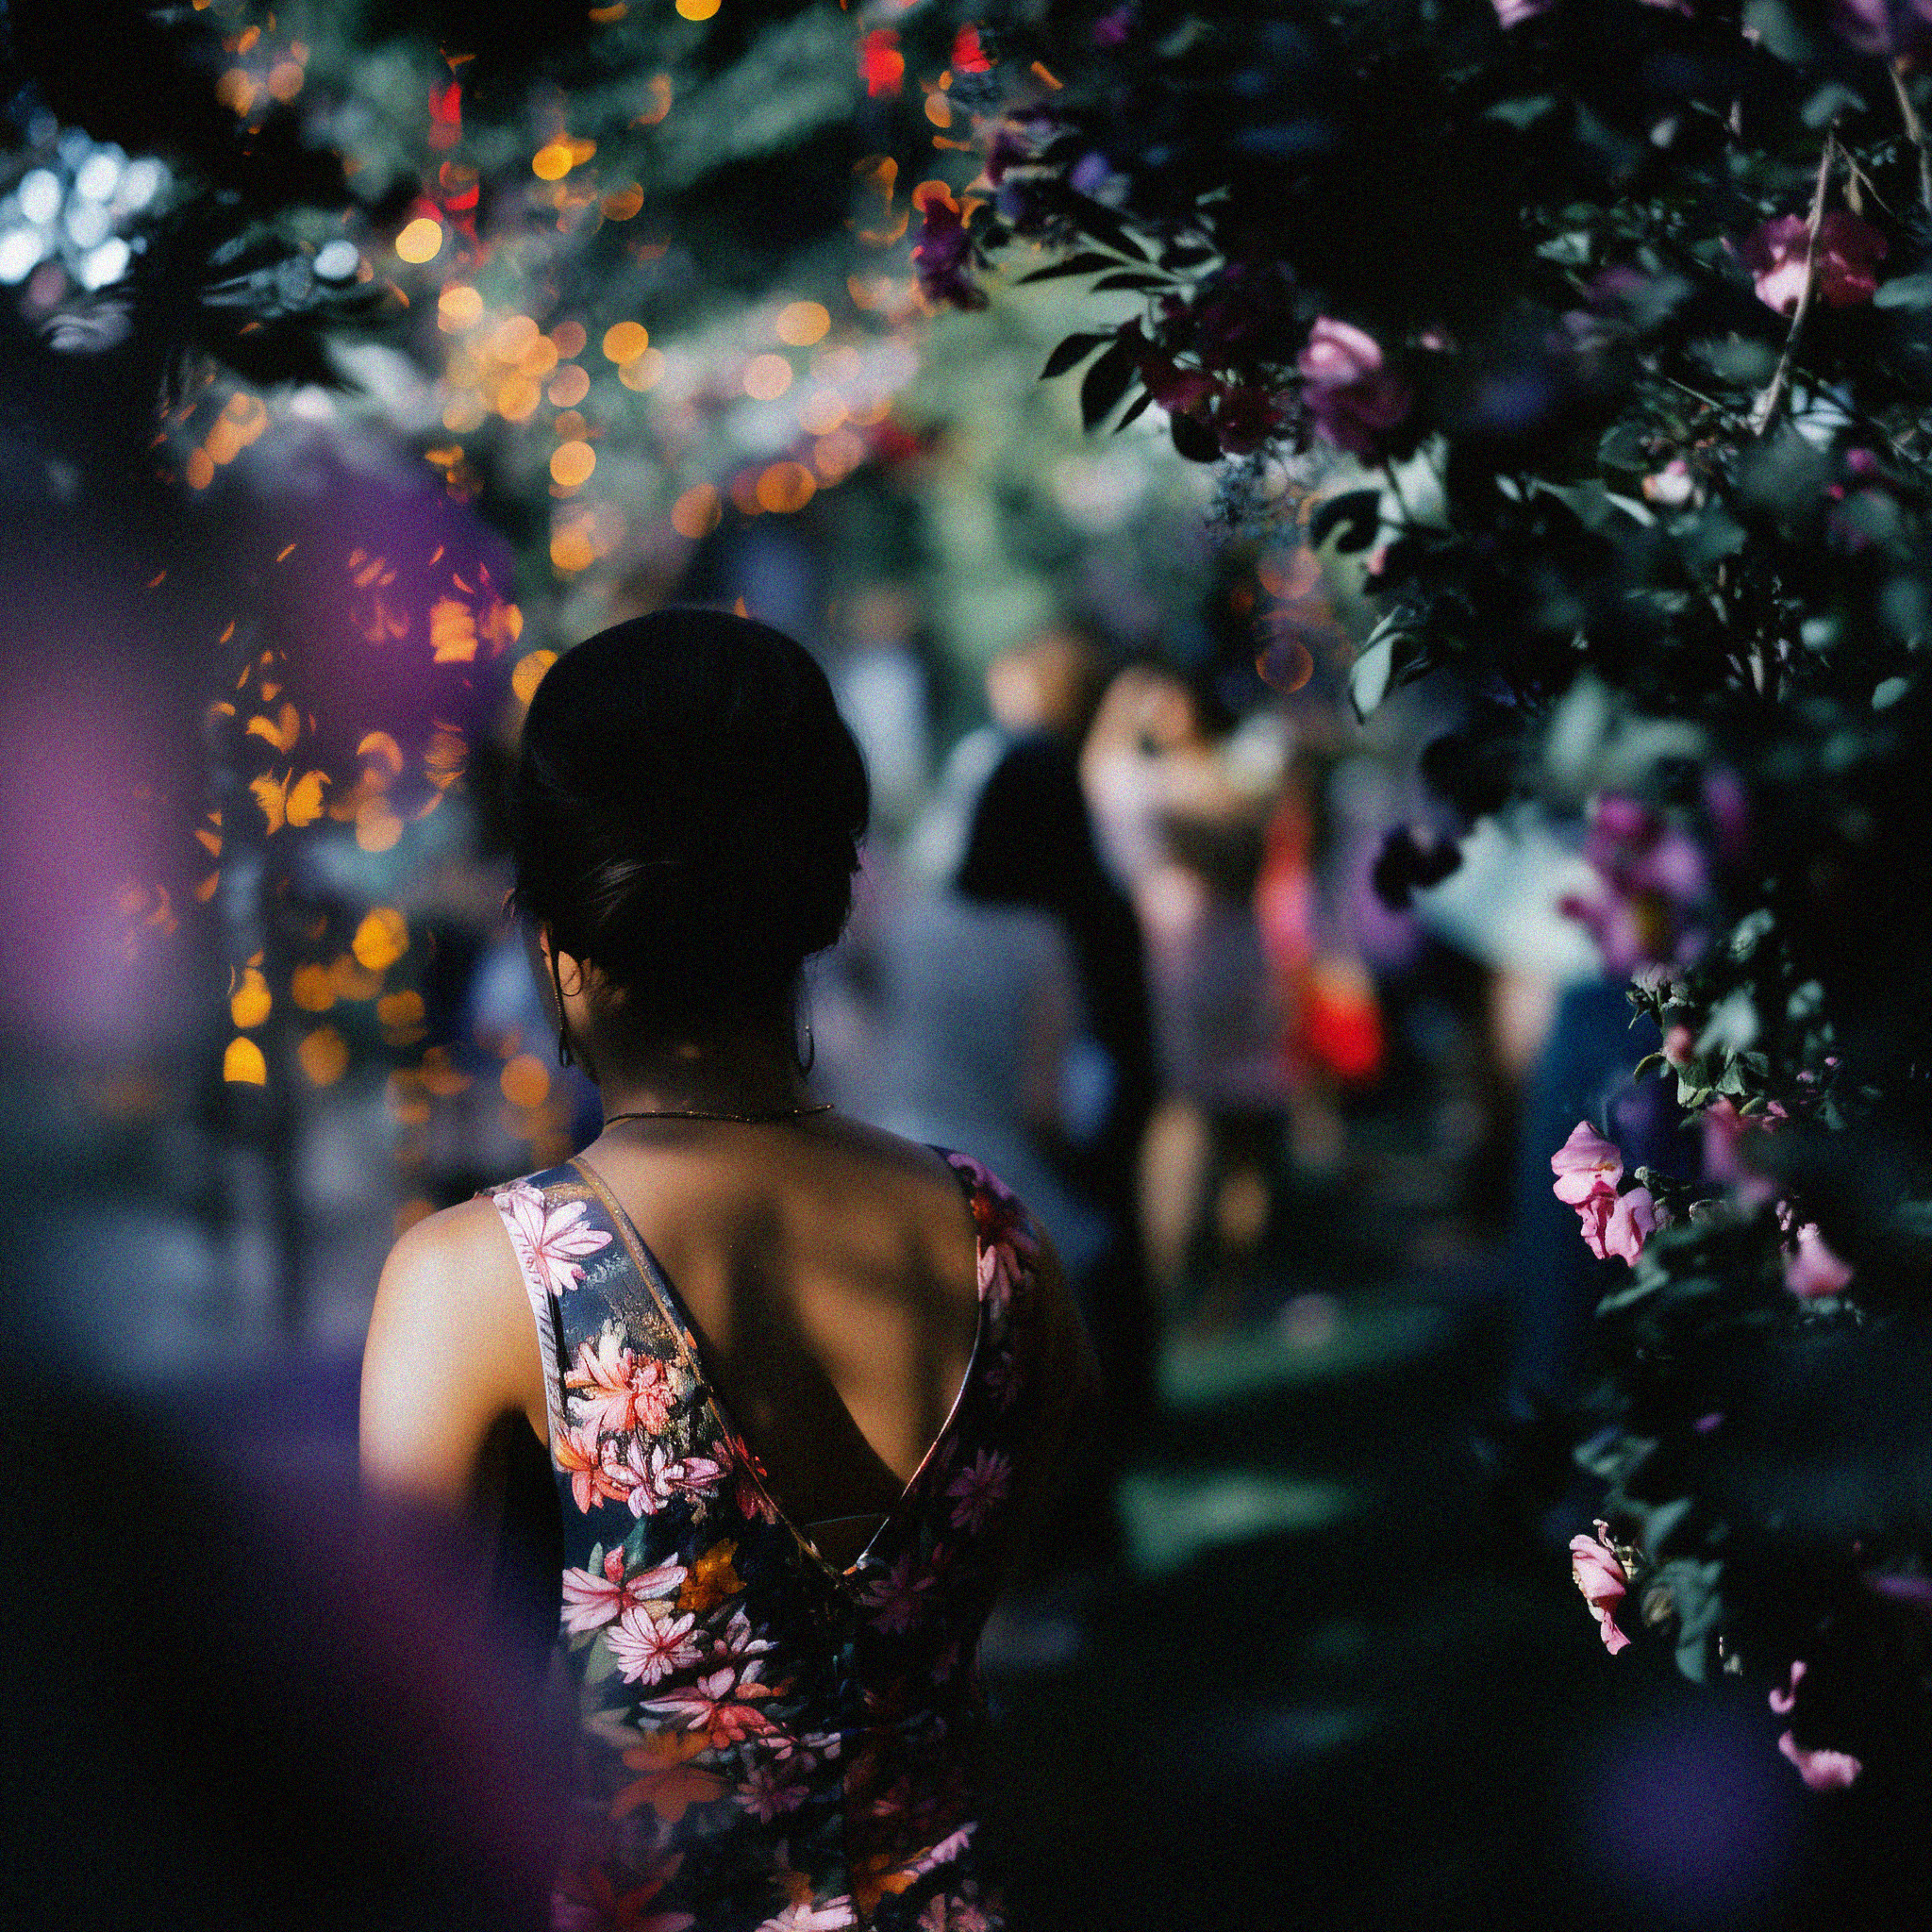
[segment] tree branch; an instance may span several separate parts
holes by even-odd
[[[1795,353],[1816,288],[1818,245],[1832,166],[1839,151],[1835,133],[1828,133],[1821,158],[1807,221],[1804,281],[1778,365],[1754,408],[1752,419],[1753,433],[1761,437],[1774,424],[1788,395]]]
[[[1893,61],[1889,70],[1907,139],[1918,155],[1921,203],[1928,212],[1932,212],[1932,151],[1928,151],[1924,124],[1911,98],[1906,76],[1906,63],[1902,58]]]

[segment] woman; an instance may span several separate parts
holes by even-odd
[[[980,1864],[969,1759],[976,1714],[974,1643],[1027,1511],[1045,1490],[1088,1379],[1084,1343],[1051,1255],[1017,1202],[974,1160],[892,1139],[811,1103],[794,1041],[801,966],[842,927],[869,803],[863,767],[821,672],[800,646],[763,625],[704,610],[670,610],[613,627],[563,657],[532,700],[513,787],[517,890],[558,1003],[561,1042],[600,1086],[605,1131],[577,1159],[430,1218],[399,1242],[381,1281],[364,1362],[362,1453],[374,1483],[458,1509],[475,1502],[483,1451],[509,1414],[548,1443],[565,1535],[562,1634],[580,1703],[577,1819],[554,1903],[558,1928],[623,1924],[665,1932],[1000,1924]]]

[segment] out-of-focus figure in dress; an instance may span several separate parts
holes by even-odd
[[[1180,676],[1145,665],[1122,672],[1108,690],[1081,757],[1081,772],[1106,857],[1130,895],[1144,933],[1162,1098],[1150,1124],[1142,1163],[1142,1218],[1153,1278],[1171,1299],[1178,1294],[1191,1251],[1209,1209],[1223,1255],[1238,1264],[1254,1255],[1273,1205],[1270,1179],[1288,1096],[1283,1043],[1286,1024],[1252,904],[1266,821],[1282,777],[1283,734],[1279,720],[1264,713],[1232,731],[1214,731],[1202,701]]]

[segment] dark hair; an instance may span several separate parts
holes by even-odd
[[[648,1026],[759,1014],[791,997],[805,959],[836,941],[847,918],[870,801],[864,764],[820,667],[798,642],[767,625],[718,610],[675,607],[609,627],[565,653],[541,680],[526,716],[510,800],[518,909],[549,929],[557,948],[591,963],[624,995],[628,1017]]]

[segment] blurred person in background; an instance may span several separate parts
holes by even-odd
[[[539,933],[565,1051],[596,1079],[606,1108],[603,1134],[576,1159],[419,1223],[384,1269],[364,1360],[363,1467],[372,1485],[457,1512],[491,1508],[491,1444],[547,1445],[563,1542],[562,1635],[578,1709],[574,1819],[553,1908],[558,1929],[629,1918],[722,1932],[866,1923],[887,1929],[968,1913],[1003,1923],[977,1838],[975,1639],[1030,1520],[1049,1493],[1091,1387],[1086,1344],[1054,1255],[1017,1199],[972,1157],[925,1148],[840,1117],[809,1096],[794,1029],[801,969],[843,925],[869,803],[864,768],[823,673],[791,638],[747,619],[681,608],[616,625],[562,658],[531,701],[513,791],[518,905]]]
[[[1131,907],[1100,862],[1074,755],[1058,738],[1038,734],[1008,743],[978,795],[951,889],[908,901],[888,921],[881,940],[882,1059],[891,1126],[915,1140],[986,1147],[999,1171],[1024,1176],[1021,1191],[1043,1206],[1098,1352],[1108,1398],[1092,1461],[1068,1488],[1072,1501],[1055,1556],[1061,1566],[1099,1568],[1113,1556],[1112,1480],[1152,1419],[1154,1328],[1134,1181],[1156,1084],[1141,936]]]
[[[1153,1280],[1171,1307],[1178,1306],[1196,1241],[1210,1227],[1224,1265],[1221,1287],[1204,1313],[1210,1323],[1226,1315],[1256,1258],[1271,1216],[1289,1089],[1282,1045],[1286,1023],[1253,905],[1266,824],[1281,781],[1284,750],[1279,719],[1263,712],[1236,731],[1186,679],[1160,667],[1142,665],[1124,669],[1109,685],[1081,753],[1080,771],[1105,856],[1130,896],[1145,939],[1161,1096],[1143,1143],[1141,1210]]]

